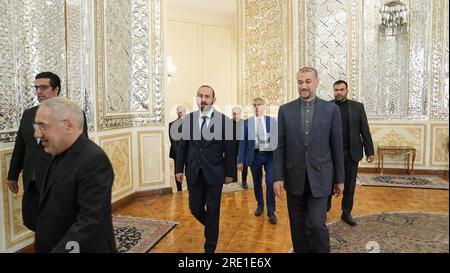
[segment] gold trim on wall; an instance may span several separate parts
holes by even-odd
[[[369,125],[373,140],[374,144],[375,157],[377,153],[377,148],[375,144],[375,140],[373,132],[373,128],[377,127],[381,127],[381,129],[385,129],[388,127],[392,127],[393,130],[398,129],[417,128],[421,128],[421,135],[423,136],[423,140],[419,139],[421,141],[420,162],[418,156],[413,166],[426,166],[426,156],[427,152],[426,148],[427,138],[427,125],[425,124],[398,123],[370,123]],[[395,165],[402,165],[406,163],[400,161],[385,161],[386,164]],[[375,164],[378,160],[376,157]]]
[[[12,200],[10,198],[14,194],[10,192],[6,182],[7,180],[7,163],[6,161],[7,157],[12,155],[13,150],[9,150],[0,152],[1,168],[2,177],[1,178],[2,183],[3,199],[3,209],[4,223],[5,241],[5,245],[6,249],[14,246],[28,239],[32,238],[34,233],[26,228],[22,223],[14,223],[14,211],[11,211],[12,208],[11,205]],[[20,193],[15,196],[23,194],[23,184],[20,176],[18,183],[19,183],[19,189]],[[15,234],[13,226],[17,224],[23,230],[17,234]],[[22,214],[20,212],[20,218],[22,218]]]
[[[138,167],[139,171],[139,187],[143,187],[156,185],[160,185],[164,184],[165,180],[165,173],[166,167],[165,165],[166,161],[166,157],[164,139],[164,132],[159,130],[145,130],[143,131],[139,131],[137,135],[138,139],[138,159],[139,163]],[[161,181],[149,182],[144,182],[143,165],[142,137],[144,135],[151,135],[149,134],[153,134],[155,135],[159,134],[160,135],[161,145],[161,154],[162,160],[161,158],[162,174]]]
[[[102,148],[104,151],[104,144],[106,140],[113,140],[110,142],[114,142],[113,138],[114,139],[117,140],[121,140],[125,139],[129,140],[128,143],[128,148],[129,156],[128,154],[129,167],[128,171],[130,182],[129,184],[125,185],[125,187],[121,188],[114,192],[112,192],[112,196],[113,198],[134,190],[133,173],[133,165],[132,136],[131,132],[125,132],[123,133],[112,134],[110,135],[105,135],[99,136],[99,144]],[[116,179],[118,179],[117,174],[115,169],[114,171],[115,175],[114,184],[116,183]],[[109,158],[114,169],[114,163],[113,158]],[[108,157],[110,156],[107,153]]]
[[[430,166],[443,167],[448,167],[449,165],[448,158],[449,150],[448,146],[446,147],[445,148],[445,143],[443,147],[439,148],[435,145],[435,143],[437,139],[435,139],[436,135],[436,129],[440,128],[441,129],[447,130],[447,143],[449,140],[449,125],[447,124],[431,124],[431,138],[430,159]],[[435,149],[442,149],[444,154],[447,154],[447,162],[441,161],[443,162],[436,161],[434,160],[435,154],[436,156]]]

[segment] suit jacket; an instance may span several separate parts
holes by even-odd
[[[107,156],[101,148],[82,134],[70,148],[60,155],[53,158],[46,175],[40,198],[39,206],[40,214],[36,225],[35,244],[37,252],[67,252],[66,246],[68,242],[74,241],[79,244],[80,252],[116,252],[115,240],[112,222],[111,195],[114,174],[112,166]]]
[[[174,160],[178,159],[177,158],[177,152],[179,140],[175,140],[172,135],[171,131],[174,124],[178,126],[180,122],[183,122],[179,119],[178,119],[176,120],[175,120],[170,123],[169,124],[169,133],[170,145],[169,158],[171,158]],[[182,127],[180,126],[178,130],[179,133],[183,132],[182,131]]]
[[[8,174],[8,180],[12,180],[17,181],[20,173],[23,169],[22,180],[23,180],[24,192],[27,192],[31,180],[35,180],[44,176],[47,167],[51,159],[51,155],[45,153],[42,146],[34,137],[34,129],[33,125],[38,107],[38,105],[29,109],[25,110],[22,116],[17,134]],[[36,189],[40,190],[39,185]]]
[[[238,163],[243,163],[247,165],[251,166],[253,162],[255,153],[256,138],[255,125],[255,118],[254,116],[244,121],[243,132],[243,138],[239,144]],[[275,118],[269,116],[265,116],[266,131],[268,135],[268,140],[270,144],[270,148],[267,152],[271,154],[276,149],[277,141],[277,123]]]
[[[366,155],[374,155],[374,149],[371,134],[369,128],[368,122],[363,104],[359,102],[347,99],[348,103],[349,121],[350,150],[350,154],[353,161],[358,162],[363,158],[363,148]],[[334,99],[332,102],[335,103]]]
[[[176,165],[176,173],[183,173],[183,167],[185,160],[187,161],[186,172],[186,177],[187,183],[196,183],[198,174],[201,168],[208,184],[213,185],[223,184],[225,181],[225,177],[232,177],[236,167],[235,162],[236,155],[233,149],[233,136],[232,121],[220,112],[214,110],[208,126],[204,130],[210,133],[205,140],[201,140],[200,128],[198,120],[200,112],[198,111],[191,113],[184,118],[183,125],[182,139],[181,139],[178,147]]]
[[[274,175],[275,181],[283,180],[285,189],[289,194],[296,195],[302,195],[304,191],[306,173],[308,176],[312,195],[317,198],[322,198],[327,196],[331,193],[332,183],[344,183],[344,170],[343,141],[340,109],[334,104],[316,97],[316,101],[309,143],[305,143],[305,139],[301,124],[301,104],[299,99],[283,105],[280,107],[278,117],[278,146],[274,154]]]

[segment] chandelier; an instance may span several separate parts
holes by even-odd
[[[387,36],[394,36],[402,33],[406,33],[407,29],[408,17],[407,8],[405,4],[399,1],[392,1],[384,4],[380,10],[381,16],[381,20],[380,31]]]

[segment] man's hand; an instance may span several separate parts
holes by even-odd
[[[336,197],[337,197],[341,195],[342,193],[343,195],[344,187],[344,183],[337,183],[339,184],[334,184],[333,196],[334,194],[335,196]]]
[[[178,183],[182,183],[183,181],[183,173],[177,173],[176,176],[176,180]]]
[[[273,187],[274,187],[274,191],[276,196],[281,199],[282,197],[282,192],[284,188],[284,184],[283,181],[279,180],[281,181],[275,181]]]
[[[231,177],[226,177],[225,182],[225,184],[229,184],[233,182],[233,178]]]
[[[369,155],[371,156],[366,156],[366,162],[370,163],[374,161],[374,155]]]
[[[18,193],[18,182],[13,180],[8,180],[7,183],[10,190],[12,192],[16,194]]]
[[[239,163],[238,165],[237,163],[237,168],[241,173],[243,170],[243,163]]]

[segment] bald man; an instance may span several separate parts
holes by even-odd
[[[179,139],[175,138],[174,134],[183,132],[182,131],[182,121],[186,114],[186,107],[182,105],[181,105],[176,108],[177,116],[179,117],[175,120],[169,123],[169,137],[171,145],[170,148],[169,156],[174,162],[174,166],[176,166],[177,151],[179,142]],[[177,191],[182,191],[182,183],[178,182],[175,178],[176,188],[177,186]]]

